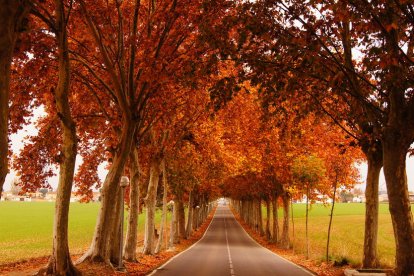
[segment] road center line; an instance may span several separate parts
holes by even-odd
[[[227,247],[228,258],[229,262],[230,274],[231,276],[235,276],[235,274],[233,266],[231,254],[229,245],[228,238],[226,222],[226,218],[224,218],[225,231],[225,235]]]

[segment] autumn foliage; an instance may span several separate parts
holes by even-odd
[[[206,219],[215,199],[221,196],[229,197],[241,218],[270,241],[286,248],[290,247],[289,226],[289,208],[293,201],[306,199],[308,203],[333,198],[337,188],[350,189],[358,180],[355,162],[368,161],[367,198],[367,217],[364,252],[364,268],[378,266],[376,246],[378,207],[378,173],[384,166],[397,245],[396,272],[404,274],[414,273],[414,233],[405,175],[405,157],[414,139],[413,57],[414,53],[414,5],[409,1],[234,1],[172,0],[98,1],[46,0],[19,3],[20,11],[8,14],[12,23],[7,31],[13,34],[13,50],[5,47],[3,30],[0,39],[0,62],[8,66],[1,75],[2,111],[2,135],[2,174],[0,180],[2,185],[8,162],[19,175],[24,193],[51,186],[49,178],[59,173],[59,197],[56,220],[67,221],[71,187],[84,203],[93,199],[93,191],[100,190],[102,203],[91,247],[77,262],[101,262],[112,265],[123,265],[118,256],[121,189],[118,185],[122,176],[129,176],[131,182],[124,199],[129,207],[130,235],[124,248],[127,259],[136,260],[136,216],[143,206],[147,215],[144,246],[144,254],[153,254],[157,247],[153,225],[156,205],[162,204],[165,216],[167,202],[173,200],[173,226],[168,238],[171,246],[190,235]],[[70,260],[66,234],[57,239],[50,262],[56,275],[77,273]],[[37,134],[26,138],[22,151],[7,154],[7,137],[26,125],[36,126]],[[281,207],[284,211],[282,228],[263,225],[261,204],[274,211]],[[63,244],[66,260],[53,257],[59,244]],[[97,171],[106,167],[107,175],[103,180]],[[0,7],[15,8],[9,1],[2,1]],[[32,119],[35,111],[43,114],[35,123]],[[189,208],[187,220],[183,207]]]

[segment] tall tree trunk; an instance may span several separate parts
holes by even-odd
[[[167,206],[167,196],[168,188],[167,175],[165,163],[165,159],[161,164],[162,170],[163,191],[163,201],[162,214],[160,232],[159,237],[156,248],[155,249],[155,253],[158,254],[161,250],[163,243],[165,234],[164,234],[166,226]]]
[[[375,268],[379,266],[379,261],[377,255],[378,224],[379,204],[378,198],[379,182],[379,177],[383,162],[382,158],[382,148],[375,148],[374,152],[367,152],[366,155],[368,163],[368,169],[367,174],[365,195],[366,199],[365,229],[363,256],[363,268]]]
[[[192,191],[190,191],[189,197],[188,210],[188,214],[186,231],[186,235],[187,239],[192,235],[193,227],[193,223],[194,205],[193,207],[194,199],[194,192]]]
[[[414,274],[414,235],[413,216],[411,211],[411,207],[409,199],[406,171],[406,156],[410,143],[404,143],[401,138],[400,129],[396,130],[389,128],[385,131],[383,138],[383,158],[384,172],[387,188],[389,201],[389,205],[396,244],[396,275],[405,275]]]
[[[62,0],[55,0],[56,12],[56,37],[58,44],[58,56],[59,64],[58,83],[55,92],[55,99],[57,111],[61,124],[63,135],[61,152],[63,156],[63,160],[60,164],[59,178],[55,208],[55,212],[53,232],[53,245],[52,254],[46,269],[42,269],[38,274],[53,275],[76,275],[80,274],[74,266],[70,257],[68,241],[68,226],[70,199],[74,175],[77,151],[76,125],[72,118],[70,108],[68,95],[70,88],[70,70],[69,51],[68,47],[65,8]]]
[[[126,162],[130,153],[136,127],[136,123],[132,121],[130,116],[124,113],[121,136],[119,144],[108,173],[103,184],[102,194],[102,203],[99,210],[97,223],[91,245],[89,249],[76,263],[80,263],[87,260],[93,262],[104,262],[110,265],[111,253],[111,248],[113,241],[113,237],[111,235],[113,231],[113,227],[117,227],[115,221],[116,211],[113,207],[117,199],[116,194],[124,168]]]
[[[0,83],[0,199],[2,194],[4,182],[8,172],[8,128],[9,108],[11,63],[16,42],[20,30],[29,10],[29,1],[25,0],[0,0]]]
[[[184,239],[186,238],[185,223],[185,214],[184,205],[181,197],[179,198],[177,198],[177,203],[178,221],[178,229],[179,237],[180,239]]]
[[[171,221],[170,228],[170,232],[169,243],[168,247],[171,248],[173,248],[175,243],[177,243],[178,237],[177,232],[178,234],[178,226],[177,213],[178,215],[177,209],[177,205],[174,201],[173,205]]]
[[[264,236],[263,223],[261,203],[261,199],[258,199],[257,202],[257,216],[258,222],[259,234],[260,236]]]
[[[120,259],[120,245],[121,241],[120,237],[121,233],[120,231],[121,221],[123,217],[121,219],[121,208],[123,208],[124,198],[122,198],[121,187],[118,185],[116,193],[116,202],[113,207],[114,209],[114,222],[115,220],[114,226],[112,230],[111,236],[113,237],[111,248],[110,260],[112,264],[116,264],[118,268],[122,268],[122,263]]]
[[[293,200],[294,199],[290,198],[290,205],[291,215],[292,231],[292,249],[294,253],[295,249],[294,246],[295,242],[295,226],[294,219],[293,204]]]
[[[248,200],[248,222],[247,220],[249,226],[255,228],[253,220],[253,202],[252,200]]]
[[[265,229],[266,238],[267,240],[271,240],[270,223],[270,199],[268,199],[270,198],[266,199],[266,231]]]
[[[199,208],[197,208],[200,201],[198,196],[197,194],[193,192],[193,207],[194,205],[193,212],[193,221],[192,225],[193,231],[196,231],[198,227],[198,226],[199,218],[198,220],[199,214]]]
[[[326,250],[326,261],[329,262],[329,250],[330,242],[331,230],[333,215],[335,204],[336,194],[338,179],[338,172],[336,172],[336,179],[335,179],[333,195],[332,200],[332,205],[330,214],[330,218],[329,222],[328,231],[327,243]]]
[[[275,192],[274,197],[272,200],[272,221],[273,225],[272,232],[273,232],[272,237],[272,242],[277,243],[279,240],[279,232],[278,213],[278,197],[276,193]]]
[[[289,209],[290,197],[286,192],[282,195],[283,209],[283,221],[282,232],[280,241],[280,245],[284,248],[289,248],[290,243],[289,234]]]
[[[144,243],[143,254],[148,255],[153,254],[155,247],[154,243],[155,235],[154,237],[155,223],[155,216],[156,202],[158,183],[159,183],[160,169],[161,158],[157,155],[152,158],[151,162],[150,173],[150,178],[146,197],[145,201],[146,207],[146,219],[145,224]]]
[[[310,251],[308,231],[309,210],[309,203],[310,191],[310,187],[308,183],[306,186],[306,211],[305,228],[306,246],[306,259],[309,259],[309,251]]]
[[[139,206],[139,196],[140,191],[139,182],[140,173],[138,155],[138,151],[135,147],[131,152],[130,157],[131,168],[130,169],[130,176],[131,180],[130,189],[130,210],[128,216],[128,223],[126,235],[126,239],[124,247],[124,258],[129,261],[136,262],[136,252],[137,240],[138,228]]]

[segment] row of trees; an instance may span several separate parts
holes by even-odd
[[[232,199],[232,204],[243,220],[271,242],[276,243],[285,248],[290,248],[291,242],[289,235],[291,208],[291,202],[306,197],[306,213],[308,214],[309,204],[317,200],[336,201],[336,192],[339,188],[350,189],[358,182],[358,173],[354,164],[362,159],[361,153],[351,137],[346,137],[341,129],[322,113],[295,111],[293,102],[289,101],[284,102],[283,112],[275,114],[265,120],[268,115],[266,110],[259,106],[260,101],[258,93],[245,96],[237,95],[223,112],[233,112],[235,107],[243,106],[245,111],[250,114],[250,121],[246,118],[241,120],[245,128],[242,137],[232,137],[233,142],[242,139],[242,144],[249,145],[249,140],[253,136],[245,134],[252,130],[256,132],[254,124],[261,128],[260,135],[255,135],[253,139],[258,139],[259,145],[253,146],[254,152],[241,159],[245,162],[243,169],[236,171],[229,177],[224,180],[224,194]],[[282,229],[279,229],[279,220],[277,212],[280,203],[283,211]],[[263,226],[262,209],[263,203],[266,207],[267,219]],[[286,129],[283,125],[290,123]],[[309,218],[306,214],[306,225]],[[254,120],[253,112],[257,114]],[[246,154],[239,153],[242,157]],[[231,125],[237,125],[236,121]],[[234,155],[235,149],[231,149]],[[232,165],[232,169],[238,166]]]
[[[164,222],[168,190],[174,196],[176,213],[176,234],[171,242],[176,243],[179,237],[187,237],[206,215],[208,204],[216,191],[209,186],[200,187],[201,178],[189,173],[195,160],[184,160],[179,166],[175,162],[186,153],[186,147],[193,156],[195,151],[192,128],[210,113],[204,104],[208,98],[207,91],[198,92],[209,74],[214,73],[207,44],[195,38],[204,19],[218,14],[225,3],[210,5],[197,1],[69,1],[57,0],[53,1],[5,1],[1,3],[8,29],[0,34],[6,39],[13,38],[13,44],[6,40],[2,45],[10,48],[7,56],[1,58],[8,69],[2,75],[8,79],[1,97],[8,96],[10,75],[11,97],[4,100],[2,131],[2,184],[7,171],[7,136],[27,124],[34,109],[43,108],[46,114],[36,124],[39,134],[29,139],[21,153],[13,162],[13,168],[19,172],[26,192],[47,185],[47,178],[54,174],[53,166],[59,166],[59,179],[56,203],[52,254],[48,266],[40,273],[58,275],[74,275],[79,274],[70,258],[67,233],[69,202],[73,182],[78,186],[78,192],[88,200],[92,188],[102,188],[102,200],[94,235],[90,248],[79,261],[103,262],[109,264],[119,264],[118,246],[120,211],[120,177],[125,174],[131,175],[129,226],[124,251],[127,259],[136,260],[136,239],[140,186],[147,181],[145,197],[146,215],[144,254],[152,254],[160,249],[154,238],[154,216],[160,175],[164,186]],[[108,173],[103,183],[98,180],[97,168],[103,161],[108,161]],[[190,200],[187,228],[184,222],[184,201],[189,194]],[[82,162],[75,176],[76,155],[82,156]],[[26,32],[21,34],[20,24],[28,25]],[[216,177],[204,171],[205,179]],[[205,161],[205,171],[211,162]],[[209,157],[205,154],[198,163]],[[11,123],[8,131],[8,119]]]
[[[55,165],[60,168],[55,218],[53,251],[47,274],[68,275],[77,273],[70,258],[67,240],[67,225],[70,195],[73,182],[86,201],[94,188],[102,188],[102,201],[91,247],[79,261],[118,263],[115,246],[120,216],[120,176],[129,174],[131,179],[128,235],[125,246],[125,257],[135,260],[136,224],[140,194],[145,195],[144,199],[148,221],[145,228],[144,253],[151,254],[155,252],[153,219],[160,181],[165,188],[163,202],[171,195],[176,203],[176,219],[182,222],[184,202],[188,197],[191,217],[198,211],[192,207],[208,202],[220,193],[241,201],[240,210],[249,210],[262,201],[277,208],[277,199],[281,197],[287,218],[290,197],[306,194],[309,200],[316,192],[331,196],[338,186],[354,182],[353,162],[359,159],[358,147],[368,161],[366,222],[363,265],[370,268],[378,265],[376,244],[378,228],[378,174],[384,168],[397,249],[396,272],[402,275],[414,273],[414,229],[405,173],[405,157],[414,138],[412,78],[413,58],[413,4],[409,1],[277,1],[260,0],[255,2],[185,0],[149,1],[138,0],[96,1],[76,0],[19,1],[1,0],[0,55],[1,69],[0,179],[1,187],[8,170],[8,136],[29,122],[34,109],[43,108],[46,114],[36,123],[39,133],[30,139],[13,163],[28,191],[46,186]],[[177,232],[183,237],[191,232],[193,220],[187,219],[187,234],[183,223],[177,223]],[[103,183],[98,179],[97,166],[108,162],[108,173]],[[76,156],[83,159],[75,175]],[[282,230],[281,243],[287,245],[289,240]],[[279,240],[279,234],[266,233],[275,241]]]
[[[378,182],[380,169],[384,170],[390,204],[390,210],[396,243],[396,271],[398,275],[413,274],[414,257],[413,252],[414,234],[413,217],[408,195],[405,158],[414,140],[413,109],[414,100],[412,90],[413,70],[413,3],[409,1],[370,1],[366,0],[334,1],[268,1],[264,0],[241,4],[237,12],[214,25],[214,32],[220,32],[213,44],[226,49],[225,54],[235,60],[241,68],[238,78],[251,80],[255,84],[260,84],[263,97],[268,106],[278,106],[285,97],[300,99],[320,109],[357,141],[368,162],[368,172],[366,193],[367,203],[363,267],[374,267],[378,265],[377,247],[378,219]]]

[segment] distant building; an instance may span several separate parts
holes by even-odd
[[[353,203],[360,203],[364,202],[361,196],[354,196],[352,200]]]

